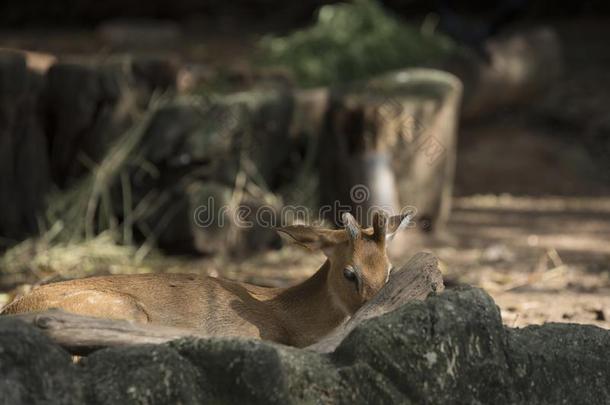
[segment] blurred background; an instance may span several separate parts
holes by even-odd
[[[83,276],[123,273],[184,272],[222,276],[270,286],[285,286],[307,278],[325,258],[285,243],[254,214],[280,215],[285,207],[303,207],[312,213],[337,201],[357,211],[379,205],[396,211],[408,206],[416,208],[415,225],[394,241],[389,250],[397,267],[420,249],[437,254],[448,287],[467,283],[485,288],[501,307],[504,321],[509,327],[546,322],[578,322],[610,327],[610,52],[610,4],[600,0],[581,1],[517,0],[479,1],[359,0],[350,2],[318,1],[295,3],[267,0],[225,2],[196,0],[151,1],[23,0],[0,3],[0,305],[40,284]],[[335,211],[322,218],[311,214],[308,221],[337,226]],[[237,217],[255,222],[253,227],[241,227]]]

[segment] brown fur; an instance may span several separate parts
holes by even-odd
[[[348,230],[334,230],[301,226],[286,227],[280,230],[301,244],[313,248],[323,249],[328,259],[312,277],[296,286],[285,288],[267,288],[223,279],[184,274],[121,275],[80,279],[44,285],[17,299],[3,309],[3,314],[14,314],[58,308],[76,314],[188,328],[210,336],[238,336],[259,338],[300,347],[314,343],[344,321],[377,292],[387,281],[389,263],[385,250],[385,237],[379,237],[380,228],[385,232],[385,219],[375,219],[381,221],[374,229],[357,230],[357,237],[353,238]],[[359,283],[346,279],[344,272],[345,267],[356,269],[359,275]]]

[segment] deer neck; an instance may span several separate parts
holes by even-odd
[[[282,290],[274,300],[278,303],[285,328],[295,341],[295,346],[305,346],[315,342],[348,319],[351,314],[329,287],[328,278],[331,263],[327,260],[315,274],[300,284]]]

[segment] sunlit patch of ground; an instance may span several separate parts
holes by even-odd
[[[494,298],[501,308],[505,323],[511,326],[521,326],[534,323],[553,322],[591,323],[610,329],[610,198],[582,198],[546,197],[542,198],[481,196],[456,199],[447,237],[433,242],[431,248],[443,261],[446,279],[451,283],[467,283],[485,288]]]

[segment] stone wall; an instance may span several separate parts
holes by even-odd
[[[550,324],[519,329],[506,328],[502,325],[499,310],[491,298],[480,289],[462,288],[408,304],[391,313],[367,321],[353,331],[334,352],[327,355],[254,340],[228,339],[178,340],[167,345],[130,347],[101,350],[73,365],[69,355],[37,331],[17,321],[0,318],[0,390],[4,403],[16,404],[47,403],[135,404],[194,403],[496,403],[581,404],[607,403],[610,399],[610,332],[593,326],[562,324]]]

